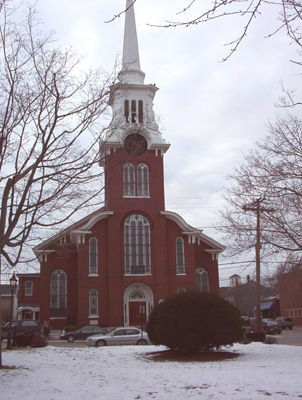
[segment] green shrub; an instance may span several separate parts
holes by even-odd
[[[215,348],[217,349],[221,346],[233,345],[233,343],[241,340],[243,336],[242,322],[239,310],[229,302],[218,296],[209,293],[187,292],[186,293],[174,295],[167,298],[155,307],[150,316],[148,321],[147,330],[150,340],[156,344],[162,344],[172,349],[176,349],[188,353],[196,353],[200,351],[208,351]]]

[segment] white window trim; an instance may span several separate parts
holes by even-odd
[[[98,276],[98,239],[95,237],[91,237],[89,240],[89,276]],[[96,264],[97,265],[93,266],[96,270],[96,272],[91,272],[91,250],[90,248],[92,239],[93,239],[97,242],[95,243],[96,247],[96,255],[95,253],[96,260]]]
[[[33,282],[31,281],[25,281],[25,296],[28,297],[33,296]],[[27,289],[26,284],[29,283],[31,284],[30,290],[30,294],[27,293]]]
[[[175,241],[176,260],[176,275],[186,275],[185,256],[185,252],[184,239],[181,237],[177,237]],[[179,259],[180,258],[178,252],[178,241],[181,240],[181,245],[182,247],[181,252],[181,256],[183,263],[183,265],[178,265]],[[181,270],[181,272],[177,272],[180,270]]]
[[[89,292],[89,318],[95,318],[93,317],[97,318],[99,314],[98,297],[98,291],[95,289],[91,289]],[[96,314],[91,314],[91,292],[94,291],[96,296]]]

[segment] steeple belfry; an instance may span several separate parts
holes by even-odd
[[[145,73],[141,70],[135,17],[133,0],[126,0],[125,22],[124,31],[122,69],[118,75],[118,81],[111,86],[110,93],[109,104],[112,109],[112,123],[108,130],[107,136],[105,140],[101,142],[101,159],[100,164],[104,165],[104,156],[110,154],[111,150],[125,147],[125,142],[128,136],[135,135],[141,136],[146,141],[146,150],[155,151],[156,155],[163,155],[168,149],[170,145],[163,139],[156,122],[155,115],[153,108],[153,100],[158,89],[155,84],[144,84]]]
[[[134,8],[133,4],[133,0],[126,0],[126,11],[124,32],[123,55],[122,66],[122,70],[119,75],[120,82],[125,83],[143,84],[145,76],[144,72],[140,68],[140,64],[138,44],[136,26]]]

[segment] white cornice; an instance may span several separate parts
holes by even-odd
[[[107,218],[115,213],[113,212],[115,211],[100,211],[99,213],[94,215],[91,219],[89,219],[87,223],[80,228],[83,230],[87,230],[91,229],[91,228],[94,224],[100,220]]]
[[[224,246],[218,242],[206,235],[200,230],[194,228],[188,224],[186,222],[180,215],[174,212],[168,211],[160,211],[160,214],[173,221],[183,230],[183,234],[188,236],[189,240],[189,243],[198,243],[202,242],[210,246],[212,248],[204,251],[214,253],[219,253],[225,250],[225,246]]]
[[[36,256],[39,260],[40,262],[45,261],[46,263],[49,254],[55,253],[54,252],[54,250],[37,250],[35,247],[34,251]]]
[[[77,245],[78,241],[79,235],[83,237],[90,232],[91,227],[100,220],[107,218],[115,213],[112,211],[104,211],[100,210],[96,212],[63,230],[59,233],[46,240],[39,245],[33,248],[33,250],[37,258],[43,259],[47,259],[48,254],[55,251],[47,249],[48,246],[62,239],[62,242],[66,242],[66,236],[70,235],[71,241],[74,242],[73,238],[77,236]]]

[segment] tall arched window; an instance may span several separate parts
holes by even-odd
[[[89,241],[89,274],[97,274],[98,272],[98,241],[95,237],[91,237]]]
[[[151,274],[151,257],[150,234],[150,225],[147,219],[143,216],[139,214],[133,214],[126,219],[124,227],[124,243],[125,265],[125,274]]]
[[[131,121],[132,123],[136,123],[136,100],[131,100]]]
[[[129,123],[129,100],[125,100],[124,103],[124,112],[125,118],[127,123]]]
[[[141,100],[138,101],[139,117],[139,123],[143,123],[143,101]]]
[[[91,290],[90,289],[89,296],[89,316],[97,316],[98,314],[98,294],[97,290],[93,290],[95,289]]]
[[[50,317],[66,317],[67,301],[67,277],[65,272],[60,269],[56,269],[51,275],[51,280],[50,285],[51,283],[50,293],[51,297],[50,302]]]
[[[124,165],[123,170],[123,195],[126,196],[135,196],[135,168],[133,164],[129,163],[128,163]]]
[[[176,240],[176,273],[179,274],[184,274],[185,272],[185,266],[184,247],[184,242],[183,238],[179,237]]]
[[[137,170],[137,195],[141,197],[148,197],[149,195],[149,170],[147,165],[143,163],[142,163],[138,165]]]
[[[200,292],[209,292],[209,283],[208,272],[203,268],[199,268],[195,270],[196,276],[196,290]]]

